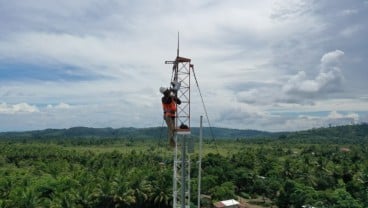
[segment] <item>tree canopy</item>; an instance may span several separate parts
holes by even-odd
[[[134,139],[127,137],[106,138],[97,136],[92,138],[64,137],[48,139],[28,138],[4,138],[0,140],[0,207],[166,207],[172,207],[172,168],[173,152],[159,139]],[[293,207],[309,206],[320,207],[368,207],[368,154],[366,125],[357,125],[289,133],[275,137],[249,138],[235,138],[231,140],[206,140],[204,146],[205,153],[202,163],[202,194],[209,197],[212,202],[236,197],[269,199],[272,203],[264,206]],[[197,152],[191,156],[192,194],[191,201],[196,202]]]

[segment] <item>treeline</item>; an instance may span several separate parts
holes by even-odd
[[[323,143],[327,144],[331,143],[336,144],[364,144],[368,143],[368,124],[364,123],[357,125],[349,125],[333,127],[322,128],[306,130],[307,131],[301,131],[285,133],[280,133],[277,138],[284,141],[282,142],[303,143],[317,143],[321,144]]]
[[[301,140],[306,140],[315,142],[319,140],[325,140],[343,143],[350,142],[353,140],[367,140],[368,128],[368,124],[364,123],[363,124],[339,126],[335,127],[320,128],[303,131],[291,132],[270,132],[254,130],[247,130],[211,127],[207,127],[203,128],[203,137],[209,139],[245,139],[264,138],[273,139],[275,138],[291,140],[296,140],[297,144]],[[131,127],[127,128],[119,128],[115,129],[111,128],[99,128],[77,127],[73,127],[68,129],[51,129],[17,132],[0,132],[0,140],[9,139],[37,139],[41,140],[60,139],[72,139],[76,138],[93,139],[110,138],[117,139],[121,138],[142,139],[156,139],[166,137],[167,127],[135,128]],[[191,129],[192,135],[199,135],[199,128],[194,127]]]
[[[166,137],[167,127],[135,128],[120,128],[116,129],[110,128],[99,128],[77,127],[67,129],[50,129],[30,131],[16,132],[0,132],[0,139],[46,139],[44,140],[54,139],[86,138],[123,138],[146,139],[155,139],[163,137]],[[202,129],[204,137],[209,138],[217,138],[226,139],[243,138],[268,137],[275,135],[279,135],[277,134],[264,131],[231,129],[214,127],[206,127]],[[199,135],[199,128],[193,127],[191,131],[193,135]]]

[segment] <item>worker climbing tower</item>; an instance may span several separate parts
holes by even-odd
[[[173,171],[173,208],[190,208],[190,159],[189,155],[190,149],[191,133],[190,118],[190,95],[191,89],[190,81],[191,75],[190,71],[194,69],[191,63],[191,59],[179,56],[179,33],[178,35],[178,40],[177,55],[174,61],[165,61],[165,64],[173,64],[171,83],[172,84],[179,89],[175,89],[177,97],[181,100],[181,105],[177,105],[177,111],[175,119],[175,143]]]

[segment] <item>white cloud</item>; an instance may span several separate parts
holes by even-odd
[[[322,56],[321,60],[322,70],[324,70],[331,65],[335,65],[339,64],[341,60],[344,55],[344,52],[340,50],[336,50],[327,53]]]
[[[47,105],[47,109],[68,109],[72,108],[72,106],[66,103],[60,102],[62,103],[60,103],[56,105],[49,104]]]
[[[314,80],[306,80],[307,78],[306,74],[304,71],[300,71],[299,73],[291,77],[283,87],[283,91],[287,92],[285,93],[292,92],[297,92],[295,93],[304,92],[309,92],[314,93],[312,92],[317,92],[319,87],[318,88],[318,83]]]
[[[313,111],[301,113],[286,111],[282,112],[272,111],[265,111],[260,108],[256,109],[252,107],[249,108],[245,105],[227,109],[225,112],[224,110],[216,120],[221,122],[224,126],[232,128],[235,126],[238,128],[247,129],[257,128],[258,125],[270,131],[294,131],[320,127],[327,127],[331,125],[344,125],[355,124],[365,121],[358,114],[353,112],[347,113],[342,113],[335,111],[331,111],[327,114]]]
[[[32,105],[30,105],[27,103],[9,104],[3,102],[3,103],[0,104],[0,114],[9,114],[26,113],[32,113],[39,112],[39,110],[36,106]]]
[[[314,96],[319,96],[319,93],[330,92],[335,92],[340,90],[343,79],[343,77],[339,68],[334,68],[329,71],[325,73],[326,72],[320,72],[315,79],[307,79],[306,73],[303,70],[296,75],[292,76],[288,81],[283,87],[283,91],[286,93]]]
[[[339,50],[327,53],[322,56],[318,74],[314,78],[310,78],[305,71],[300,71],[294,75],[288,75],[286,81],[279,77],[279,81],[275,81],[276,77],[270,82],[264,81],[255,83],[249,82],[249,84],[239,82],[235,84],[235,87],[228,87],[237,90],[236,95],[238,101],[250,104],[265,105],[273,105],[281,103],[312,103],[319,99],[323,99],[327,96],[333,93],[338,93],[343,91],[343,84],[345,79],[339,65],[344,54],[345,53]]]
[[[329,115],[327,117],[328,119],[338,121],[348,121],[355,124],[356,122],[357,124],[360,120],[360,118],[359,114],[355,113],[351,113],[343,114],[336,111],[331,111]]]
[[[323,55],[321,59],[321,68],[319,74],[313,79],[308,79],[305,71],[301,71],[297,74],[289,78],[289,79],[282,88],[285,93],[292,96],[307,96],[307,98],[314,97],[319,97],[328,93],[341,91],[344,77],[338,65],[340,61],[344,54],[345,53],[337,49],[336,51],[329,52]]]

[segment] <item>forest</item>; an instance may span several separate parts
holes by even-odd
[[[172,207],[172,174],[173,150],[167,146],[165,138],[158,133],[151,138],[136,133],[132,136],[113,134],[113,136],[89,134],[85,136],[68,134],[48,130],[48,137],[40,130],[35,137],[34,132],[0,133],[0,208],[11,207],[79,207],[83,208],[102,207],[159,207],[163,208]],[[234,133],[231,138],[214,138],[208,135],[204,138],[202,168],[202,207],[211,207],[215,201],[230,199],[264,199],[260,206],[285,208],[310,207],[348,208],[368,207],[368,124],[361,124],[324,128],[295,132],[286,132],[274,134],[264,132],[253,137]],[[191,156],[192,203],[194,208],[197,200],[196,192],[198,171],[198,154],[196,150]],[[231,135],[228,130],[226,135]],[[196,142],[198,138],[194,135]]]

